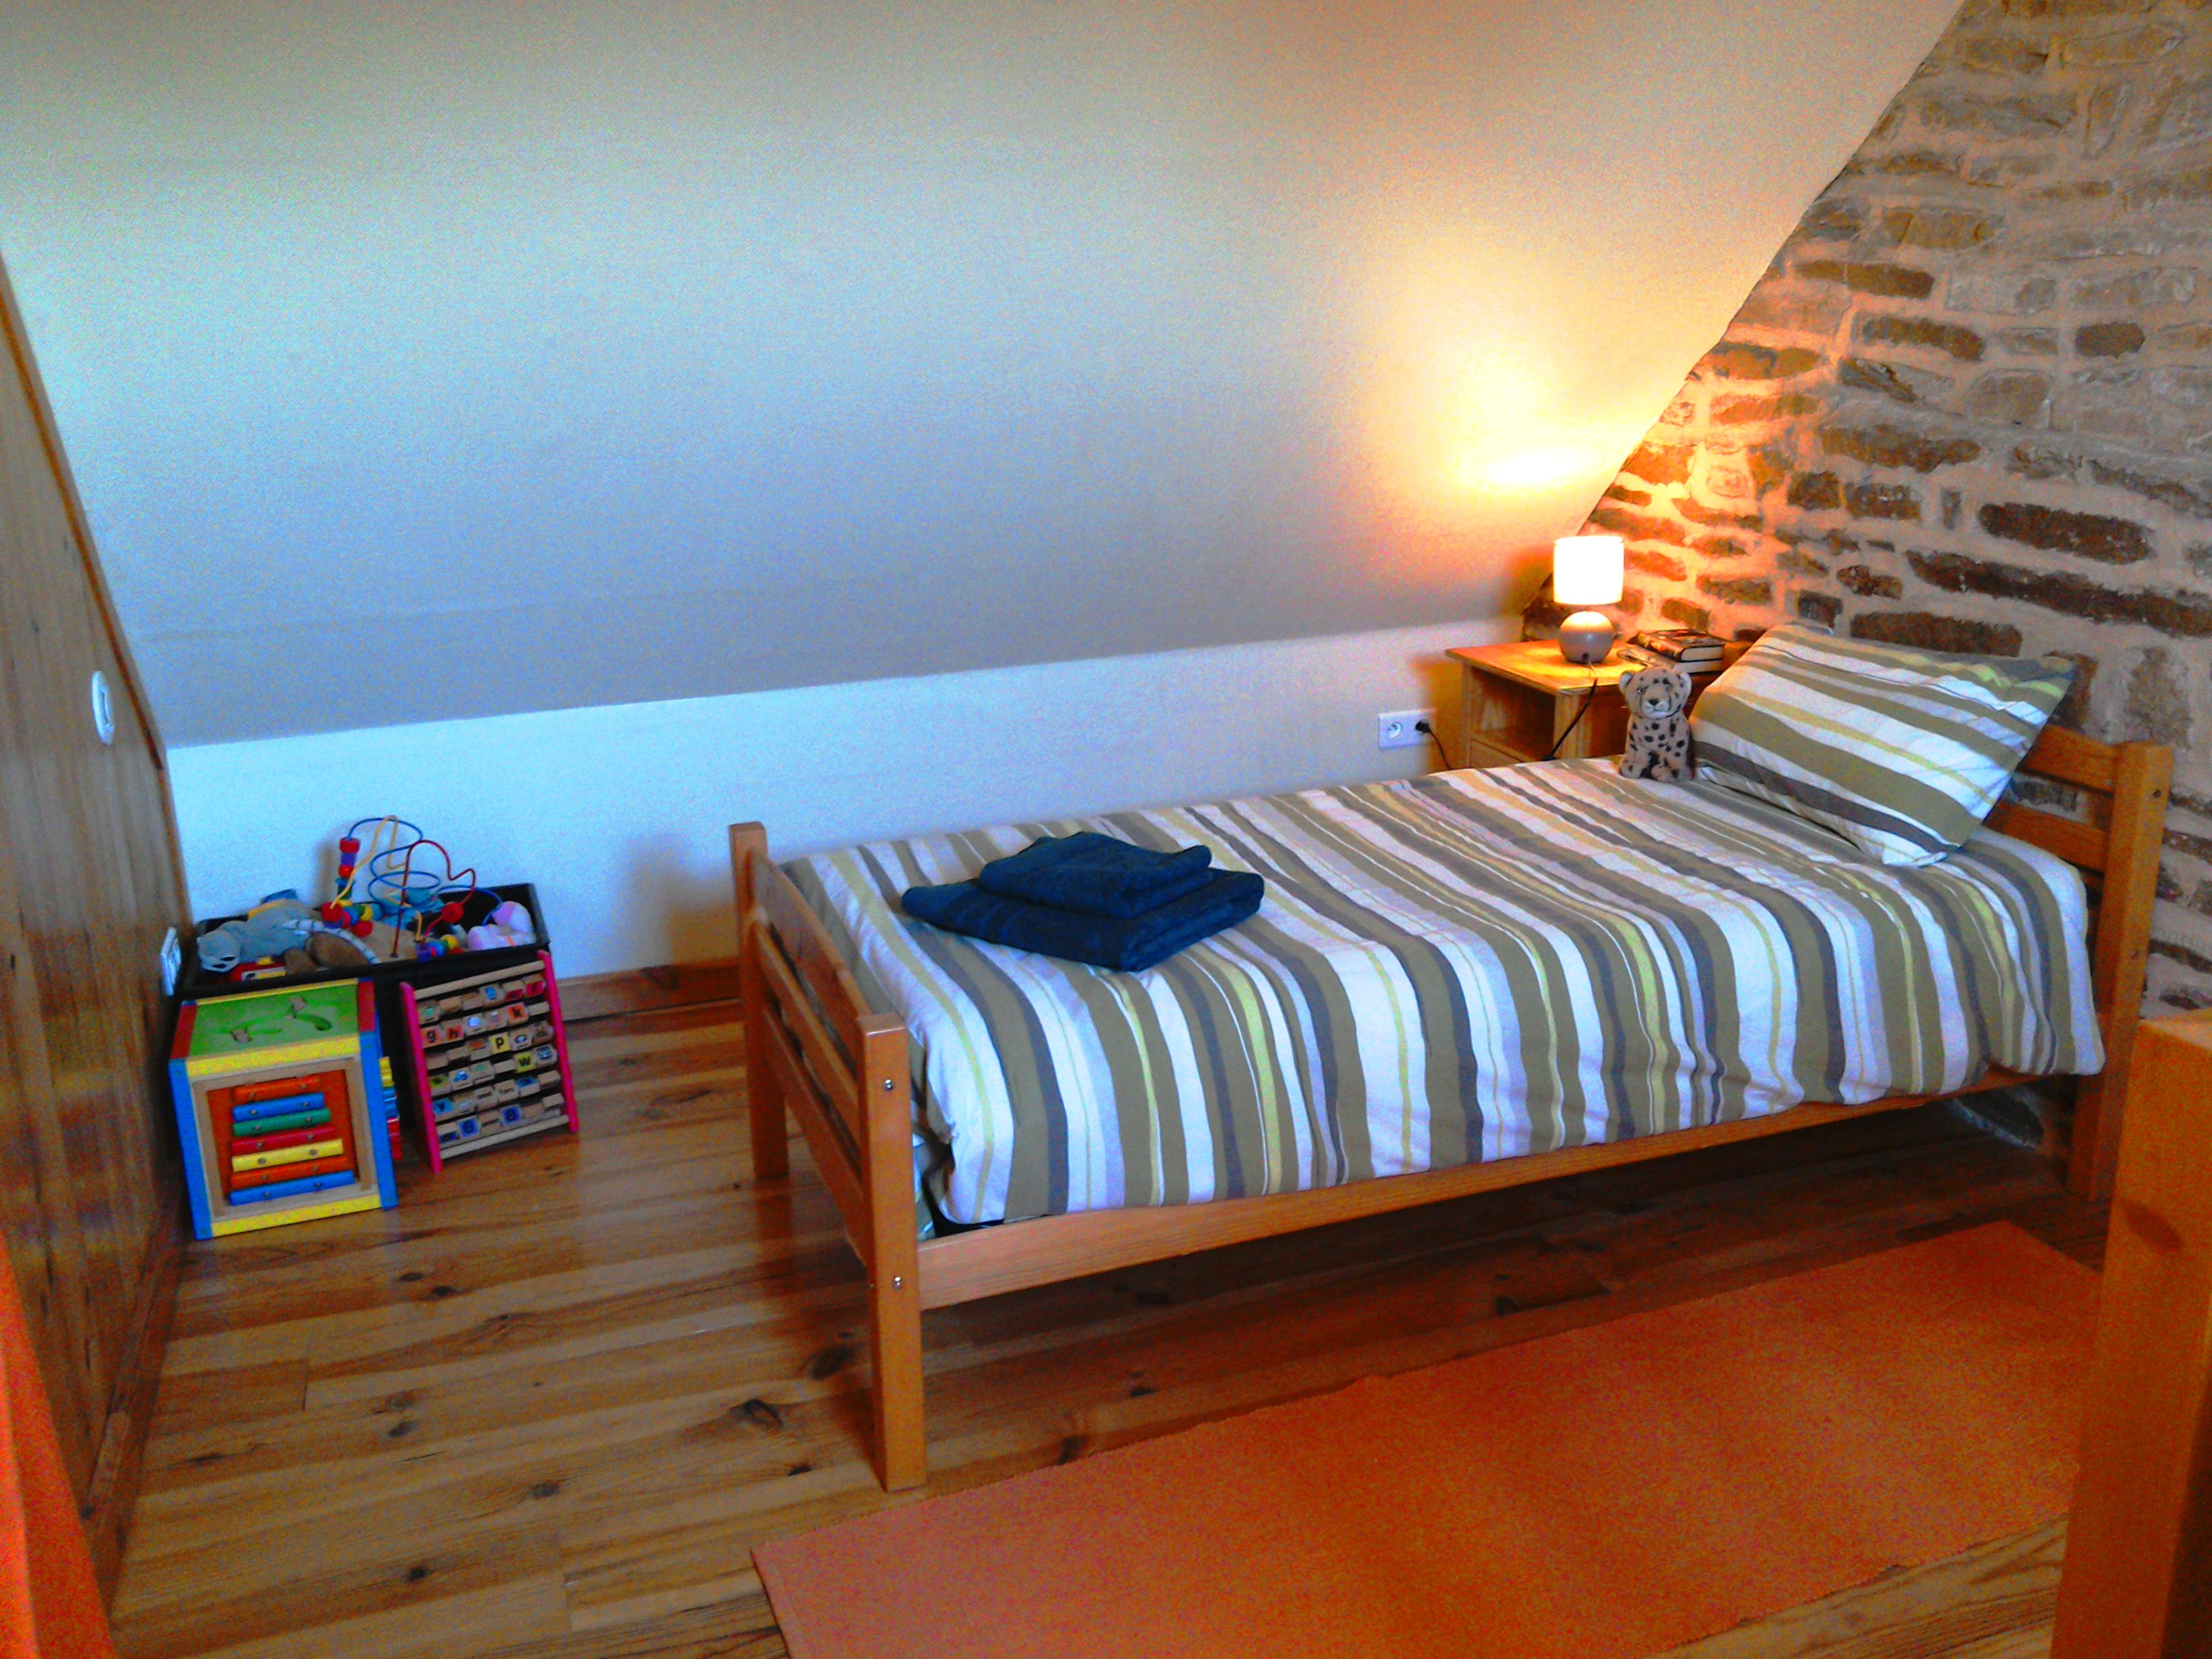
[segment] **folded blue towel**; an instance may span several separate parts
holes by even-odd
[[[1021,852],[986,864],[975,879],[982,889],[1004,898],[1109,917],[1132,918],[1199,890],[1210,878],[1211,849],[1200,845],[1165,854],[1091,830],[1064,836],[1040,838]]]
[[[1255,914],[1264,886],[1260,875],[1241,872],[1213,872],[1200,889],[1134,918],[1114,918],[1023,902],[986,891],[975,880],[907,890],[902,901],[908,914],[942,928],[1020,949],[1123,971],[1139,971]]]

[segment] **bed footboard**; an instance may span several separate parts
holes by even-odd
[[[770,1182],[789,1175],[787,1114],[795,1118],[868,1276],[876,1474],[887,1491],[915,1487],[926,1480],[918,1251],[914,1203],[908,1035],[902,1022],[871,1011],[816,916],[768,854],[765,827],[750,822],[728,830],[737,898],[741,997],[755,1178]]]

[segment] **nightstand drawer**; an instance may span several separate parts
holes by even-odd
[[[1534,756],[1521,749],[1510,746],[1482,733],[1469,732],[1462,738],[1463,753],[1457,764],[1462,769],[1485,769],[1524,764],[1541,755],[1541,750]]]
[[[1460,648],[1447,653],[1462,668],[1457,767],[1486,768],[1522,764],[1553,757],[1574,759],[1619,755],[1626,750],[1629,710],[1618,691],[1618,681],[1627,665],[1614,658],[1599,667],[1593,693],[1590,670],[1566,663],[1549,642],[1517,641],[1498,646]],[[1717,672],[1694,678],[1692,700],[1716,675]],[[1732,643],[1726,659],[1731,663],[1746,647]]]

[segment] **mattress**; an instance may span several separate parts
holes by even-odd
[[[980,1223],[1098,1208],[1188,1203],[1309,1188],[1737,1120],[1814,1100],[1845,1103],[1964,1088],[1993,1063],[2032,1073],[2094,1073],[2103,1060],[2091,995],[2085,888],[2075,868],[2042,850],[1985,829],[1951,857],[1923,868],[1884,866],[1831,832],[1717,784],[1632,781],[1594,761],[1548,763],[876,842],[804,858],[785,866],[878,1008],[901,1015],[913,1036],[916,1108],[933,1202],[951,1221]],[[898,896],[909,885],[959,880],[1040,836],[1084,827],[1163,848],[1202,842],[1222,867],[1261,873],[1267,894],[1257,916],[1141,974],[1116,973],[963,938],[903,915]]]

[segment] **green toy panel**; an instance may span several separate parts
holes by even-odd
[[[345,981],[199,1001],[197,1007],[188,1059],[203,1059],[359,1035],[356,983]]]

